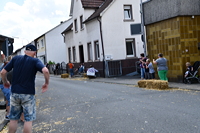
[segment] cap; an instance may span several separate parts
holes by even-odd
[[[26,50],[29,51],[37,51],[37,49],[33,44],[29,44],[27,45],[26,46]]]

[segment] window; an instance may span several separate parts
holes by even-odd
[[[37,49],[41,48],[40,47],[39,42],[37,42]]]
[[[135,57],[136,56],[135,49],[135,39],[126,39],[126,51],[127,57]]]
[[[80,16],[80,25],[81,31],[84,27],[83,26],[83,16]]]
[[[75,32],[78,32],[77,21],[77,19],[75,19],[74,22]]]
[[[100,59],[99,48],[99,42],[97,41],[95,41],[94,44],[95,58],[95,60],[99,60]]]
[[[88,43],[88,60],[92,60],[93,59],[92,56],[92,44],[90,43]]]
[[[75,47],[71,48],[73,49],[73,62],[76,62],[76,51]]]
[[[68,48],[68,56],[70,63],[72,61],[71,58],[71,48]]]
[[[132,20],[132,6],[130,5],[124,5],[124,19],[127,20]]]
[[[44,47],[44,43],[42,38],[41,41],[41,47]]]

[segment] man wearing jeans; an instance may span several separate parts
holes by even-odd
[[[45,83],[42,87],[42,92],[44,92],[48,90],[49,78],[49,72],[48,70],[40,60],[36,58],[34,58],[37,50],[35,46],[31,44],[27,44],[25,52],[25,55],[19,55],[14,57],[4,68],[1,72],[2,80],[5,88],[9,88],[11,83],[7,80],[6,76],[7,72],[11,71],[13,68],[13,74],[11,91],[10,108],[10,112],[9,117],[10,121],[9,125],[9,129],[8,133],[15,133],[17,129],[17,124],[23,111],[24,114],[25,120],[24,126],[23,133],[31,133],[32,131],[32,121],[36,119],[36,115],[35,94],[35,78],[37,71],[39,71],[43,73],[45,79]]]

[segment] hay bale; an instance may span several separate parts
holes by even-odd
[[[160,84],[161,80],[153,80],[152,87],[153,85],[152,89],[159,89],[160,88]]]
[[[138,86],[141,88],[146,88],[146,80],[139,80],[138,82]]]
[[[153,80],[146,80],[146,89],[153,89],[154,85],[153,87]]]
[[[157,80],[153,80],[153,85],[152,83],[153,89],[165,90],[163,89],[169,89],[168,82],[169,81]]]
[[[167,81],[159,80],[141,80],[139,81],[138,82],[138,86],[141,88],[151,89],[155,89],[160,90],[169,89],[168,82]]]
[[[69,76],[69,74],[67,73],[63,74],[61,74],[61,78],[68,78]]]
[[[84,73],[81,75],[85,78],[87,78],[88,77],[86,73]]]
[[[160,88],[161,90],[168,89],[169,89],[169,86],[167,81],[161,81],[160,84]]]

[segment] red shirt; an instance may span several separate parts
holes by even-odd
[[[71,63],[68,64],[68,65],[70,69],[72,69],[74,65]]]

